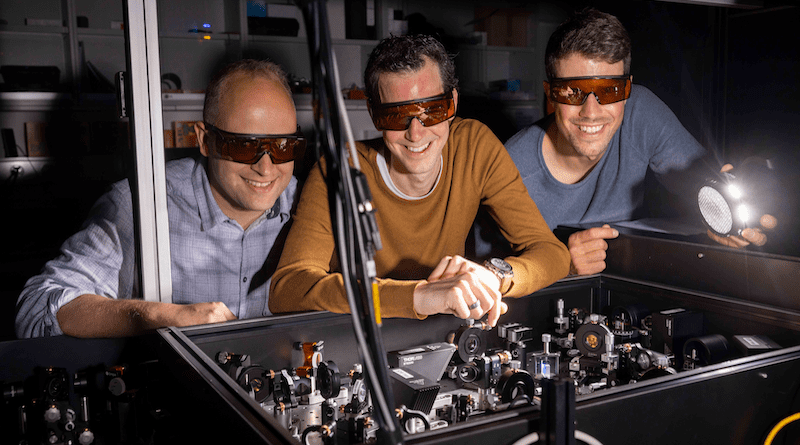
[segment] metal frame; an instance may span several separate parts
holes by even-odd
[[[62,15],[67,26],[68,32],[65,38],[65,43],[68,48],[69,61],[65,60],[65,65],[69,72],[70,79],[73,89],[77,89],[82,81],[81,76],[82,65],[80,58],[77,31],[77,21],[74,4],[74,0],[62,0],[61,5],[62,11]]]
[[[169,230],[167,213],[166,180],[163,138],[163,122],[160,86],[160,61],[158,35],[157,6],[155,0],[127,0],[124,6],[125,14],[126,53],[128,61],[126,86],[132,94],[126,94],[132,112],[130,116],[132,144],[135,151],[135,210],[136,219],[139,229],[138,246],[142,297],[148,301],[172,302],[171,264],[169,246]]]

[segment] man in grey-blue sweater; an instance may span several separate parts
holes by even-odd
[[[545,55],[547,80],[544,84],[545,93],[555,112],[515,135],[505,144],[517,166],[528,190],[551,229],[559,225],[579,225],[591,228],[573,233],[568,242],[572,262],[571,274],[594,274],[604,270],[608,239],[618,237],[618,232],[606,223],[637,220],[645,216],[645,177],[649,169],[668,191],[685,197],[695,193],[697,184],[689,172],[700,165],[706,151],[681,124],[669,108],[647,88],[632,84],[630,37],[617,18],[588,7],[574,14],[557,28],[549,40]]]

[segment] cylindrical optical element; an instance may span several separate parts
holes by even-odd
[[[683,348],[684,360],[685,364],[690,362],[697,366],[705,366],[718,363],[729,359],[732,355],[732,351],[726,338],[719,334],[712,334],[699,337],[692,338],[686,341]]]

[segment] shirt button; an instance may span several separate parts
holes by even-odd
[[[244,281],[246,284],[247,280],[247,277],[244,277],[243,279],[243,283]]]

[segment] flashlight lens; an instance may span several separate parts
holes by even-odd
[[[709,186],[703,186],[698,193],[698,203],[703,218],[712,230],[720,234],[728,234],[732,231],[733,225],[733,217],[732,212],[725,199],[719,191]]]

